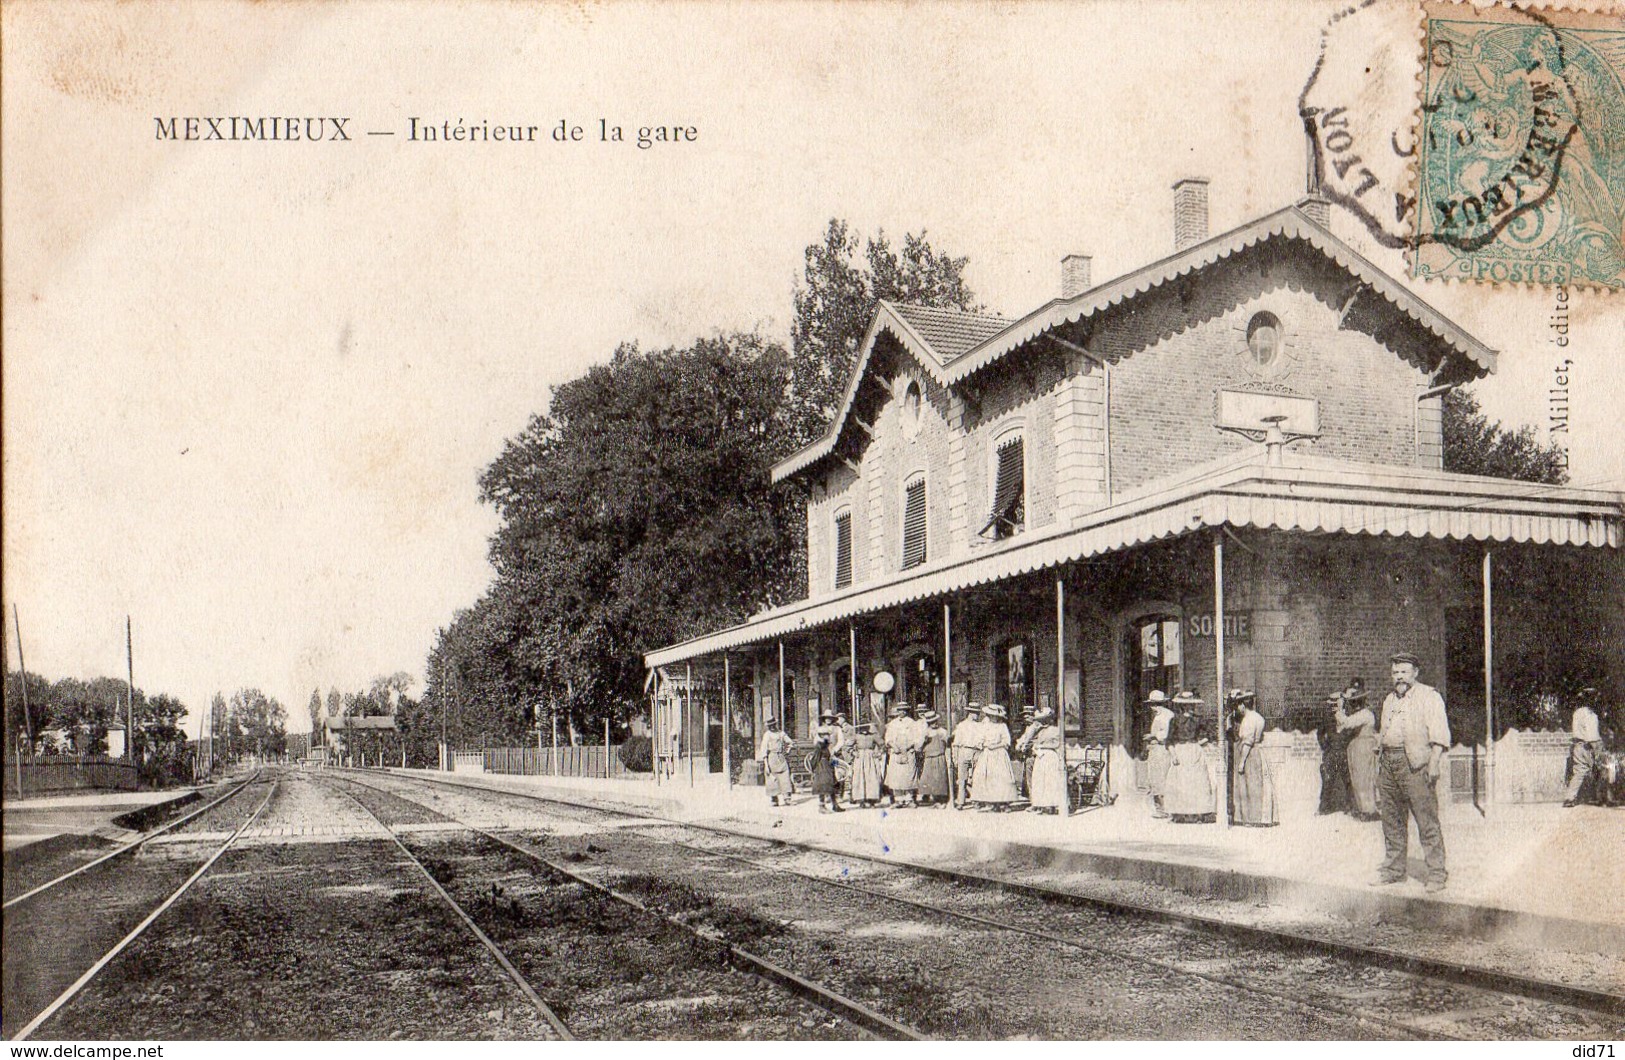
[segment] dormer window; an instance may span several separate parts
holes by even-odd
[[[981,531],[983,536],[991,536],[996,540],[1010,537],[1023,530],[1025,521],[1025,490],[1024,443],[1021,434],[1015,434],[1000,442],[996,449],[994,494],[992,507],[988,521]]]
[[[924,564],[928,555],[927,538],[926,479],[922,473],[909,480],[904,490],[902,554],[902,568],[906,569]]]
[[[834,521],[834,589],[841,589],[850,586],[852,582],[852,516],[849,509],[836,515]]]

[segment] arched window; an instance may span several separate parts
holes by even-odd
[[[1282,337],[1280,320],[1273,314],[1266,311],[1257,313],[1251,319],[1247,328],[1247,346],[1254,361],[1261,367],[1268,367],[1274,363],[1280,353]]]
[[[911,380],[906,387],[902,400],[902,426],[905,437],[912,441],[918,436],[922,423],[922,391],[918,382]]]

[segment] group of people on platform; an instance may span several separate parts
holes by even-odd
[[[853,806],[971,806],[984,811],[1007,811],[1025,799],[1031,811],[1055,814],[1067,803],[1067,784],[1061,757],[1061,732],[1049,707],[1029,713],[1027,727],[1013,743],[1004,706],[971,702],[951,734],[936,711],[926,706],[894,705],[883,733],[870,723],[853,725],[844,714],[825,710],[812,730],[811,785],[821,812],[842,812],[842,801]],[[790,759],[794,745],[776,718],[769,718],[757,758],[763,763],[765,786],[772,806],[786,805],[793,790]],[[1012,745],[1025,762],[1019,772],[1011,757]]]

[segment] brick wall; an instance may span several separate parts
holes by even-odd
[[[1322,436],[1317,442],[1299,442],[1296,447],[1333,458],[1398,465],[1438,464],[1437,446],[1420,458],[1416,396],[1427,377],[1421,368],[1359,330],[1339,327],[1341,299],[1346,298],[1348,282],[1283,259],[1263,269],[1236,268],[1180,290],[1168,290],[1143,298],[1134,311],[1098,328],[1089,348],[1118,360],[1113,370],[1110,416],[1113,488],[1122,491],[1248,447],[1244,439],[1214,428],[1216,390],[1260,382],[1280,385],[1318,401]],[[1282,321],[1282,351],[1272,368],[1254,370],[1245,335],[1249,320],[1260,311],[1271,312]]]

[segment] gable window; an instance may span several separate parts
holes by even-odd
[[[922,473],[909,481],[904,490],[903,534],[902,547],[902,567],[906,569],[923,564],[927,558],[927,527],[926,480]]]
[[[1274,363],[1281,350],[1281,323],[1274,314],[1267,312],[1259,312],[1252,317],[1248,325],[1246,334],[1248,350],[1257,366],[1267,368]]]
[[[1001,443],[996,451],[994,496],[990,517],[980,533],[998,539],[1009,538],[1024,528],[1025,514],[1024,444],[1021,435],[1017,434]]]
[[[834,558],[835,571],[834,588],[839,589],[850,586],[852,582],[852,518],[850,510],[836,515],[834,522],[835,537]]]
[[[902,418],[904,435],[912,441],[919,435],[922,422],[922,395],[919,383],[915,381],[910,381],[905,391],[902,401]]]

